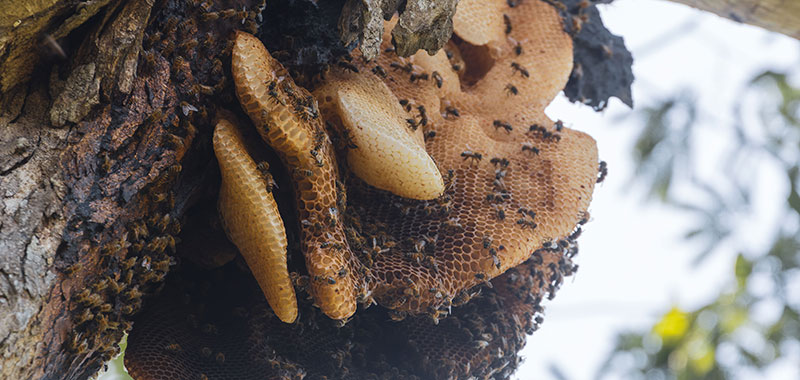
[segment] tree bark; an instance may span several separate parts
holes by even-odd
[[[685,4],[698,9],[716,14],[734,21],[757,26],[772,31],[784,34],[800,40],[800,1],[792,0],[669,0],[675,2]]]

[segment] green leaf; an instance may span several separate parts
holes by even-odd
[[[743,289],[746,285],[747,279],[752,272],[753,266],[752,262],[746,259],[743,254],[739,253],[736,259],[735,266],[735,274],[737,282],[738,288]]]

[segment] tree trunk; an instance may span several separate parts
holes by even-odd
[[[157,290],[171,264],[169,252],[180,229],[178,218],[206,176],[210,155],[202,154],[205,160],[180,165],[196,151],[195,137],[208,123],[193,125],[195,111],[203,112],[208,98],[201,96],[189,109],[181,108],[176,96],[180,86],[171,83],[170,61],[155,53],[153,44],[170,45],[169,39],[143,43],[146,28],[162,29],[168,21],[177,30],[177,22],[166,20],[176,8],[150,19],[154,0],[98,1],[79,3],[60,1],[15,5],[31,14],[10,24],[12,38],[0,41],[3,91],[0,100],[0,306],[0,378],[26,379],[30,378],[87,379],[120,350],[116,344],[131,325],[130,318],[141,307],[142,296]],[[216,36],[220,42],[205,47],[210,60],[223,53],[226,28],[221,28]],[[202,80],[210,83],[210,65],[181,82],[191,87]],[[181,29],[194,35],[199,32],[194,24]],[[139,61],[143,46],[151,59]],[[192,173],[186,181],[179,181],[182,173]],[[9,18],[1,18],[0,25],[8,26]],[[54,56],[39,49],[52,48]],[[58,32],[66,24],[73,29]]]
[[[680,3],[739,22],[757,26],[795,38],[800,40],[800,1],[792,0],[669,0]]]

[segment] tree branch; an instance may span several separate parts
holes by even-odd
[[[726,18],[739,22],[757,26],[795,38],[800,40],[800,2],[793,0],[669,0],[675,2],[685,4],[698,9],[713,13]]]

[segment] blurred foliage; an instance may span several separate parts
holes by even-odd
[[[618,336],[615,348],[599,372],[598,379],[611,374],[633,379],[721,379],[763,377],[772,364],[790,355],[796,355],[800,346],[800,166],[800,88],[792,84],[787,73],[767,71],[756,76],[744,88],[734,111],[733,136],[734,146],[722,152],[719,176],[708,178],[694,172],[692,147],[705,142],[697,142],[698,113],[692,94],[684,93],[638,111],[644,125],[633,150],[637,165],[635,182],[646,185],[650,196],[697,216],[698,224],[686,232],[685,239],[703,239],[707,244],[697,256],[698,262],[724,244],[736,246],[736,237],[747,234],[739,220],[753,216],[755,193],[762,186],[775,187],[781,183],[759,183],[757,173],[767,166],[785,178],[786,196],[776,222],[777,227],[760,252],[741,248],[733,267],[731,284],[712,301],[696,310],[685,310],[675,307],[664,313],[649,331],[623,333]],[[690,188],[692,197],[685,196],[686,188]]]

